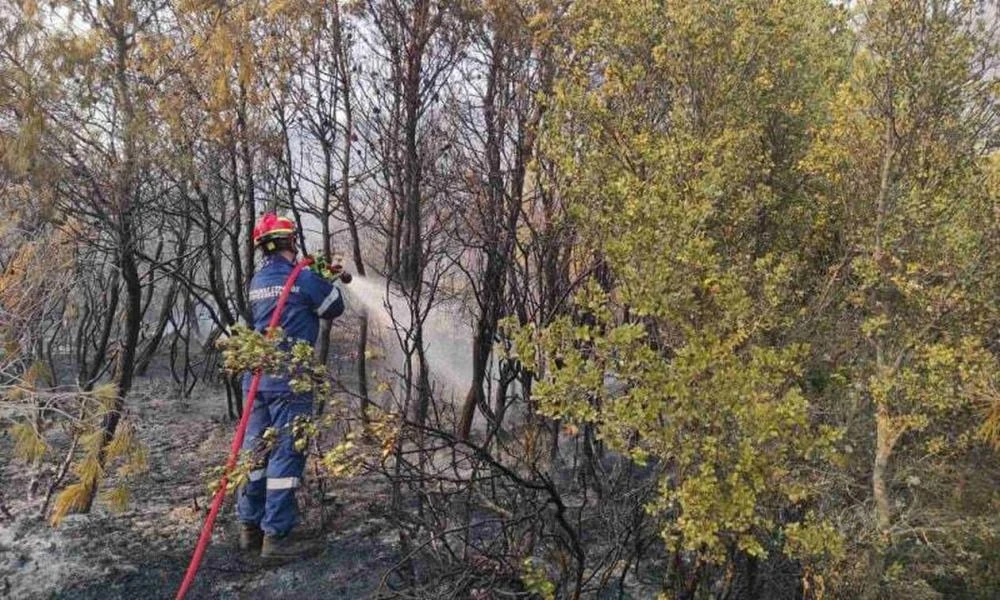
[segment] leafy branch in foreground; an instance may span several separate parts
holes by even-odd
[[[260,443],[252,452],[244,452],[229,480],[226,492],[232,492],[242,484],[284,434],[291,435],[296,451],[315,457],[329,477],[342,478],[357,474],[368,460],[381,455],[383,461],[398,429],[391,415],[382,414],[368,415],[366,419],[356,419],[335,395],[325,367],[316,360],[312,346],[304,342],[289,343],[279,327],[262,334],[244,325],[234,325],[228,337],[217,342],[217,346],[222,350],[225,370],[232,375],[258,371],[263,374],[288,377],[290,386],[295,393],[311,395],[315,404],[324,406],[323,414],[311,417],[298,417],[282,431],[273,427],[266,430]],[[343,429],[338,441],[325,450],[319,446],[325,432],[332,432],[337,426]],[[207,474],[210,490],[215,491],[221,478],[223,467],[215,467]]]

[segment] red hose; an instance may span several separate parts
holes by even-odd
[[[228,477],[235,465],[244,440],[249,418],[262,375],[260,371],[256,371],[253,376],[239,424],[237,428],[219,487],[215,494],[208,514],[184,578],[175,598],[179,600],[183,599],[191,586],[197,573],[204,553],[211,538],[213,526],[224,499],[228,481]],[[302,269],[308,266],[314,261],[307,257],[296,264],[285,283],[269,322],[267,330],[270,331],[279,325],[281,315],[295,281]]]

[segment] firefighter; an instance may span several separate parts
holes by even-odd
[[[259,553],[263,559],[278,562],[299,557],[320,549],[318,545],[289,535],[298,520],[294,493],[300,484],[305,462],[304,454],[296,450],[292,428],[296,418],[309,418],[313,412],[312,394],[297,394],[292,391],[286,376],[262,374],[242,450],[252,452],[257,460],[246,482],[237,493],[237,512],[241,524],[239,542],[241,550]],[[260,218],[253,231],[253,242],[263,255],[263,264],[251,281],[249,294],[254,330],[264,333],[285,283],[294,266],[297,254],[295,225],[288,219],[269,213]],[[342,314],[345,307],[344,298],[338,282],[330,282],[309,269],[303,269],[295,282],[280,319],[280,325],[289,344],[302,341],[311,345],[316,342],[320,319],[332,319]],[[244,395],[248,390],[252,376],[248,373],[243,381]]]

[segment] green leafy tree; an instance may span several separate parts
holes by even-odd
[[[792,335],[791,325],[803,309],[828,240],[817,233],[798,163],[808,150],[812,130],[823,122],[825,102],[846,71],[848,51],[842,11],[822,2],[722,3],[578,2],[569,17],[576,33],[556,85],[544,149],[559,166],[559,183],[580,236],[579,257],[598,265],[598,278],[576,298],[576,313],[540,331],[523,331],[516,346],[517,355],[543,377],[534,390],[543,414],[593,426],[608,447],[643,463],[653,460],[662,468],[659,498],[647,508],[660,517],[663,538],[678,558],[666,584],[669,591],[690,597],[705,582],[708,566],[728,563],[736,554],[760,559],[776,552],[807,559],[838,552],[841,541],[828,523],[804,508],[824,489],[815,469],[830,459],[839,432],[814,420],[802,382],[810,347]]]
[[[944,544],[960,557],[966,551],[946,540],[970,536],[964,528],[978,520],[974,508],[954,527],[935,513],[944,507],[931,490],[958,484],[968,452],[973,450],[982,407],[995,398],[1000,364],[988,345],[996,342],[998,275],[996,188],[989,185],[987,153],[997,134],[997,24],[975,2],[865,2],[859,6],[858,47],[848,80],[841,85],[830,106],[831,121],[821,131],[803,166],[816,175],[816,200],[832,218],[841,257],[830,308],[819,315],[829,325],[813,334],[831,360],[827,369],[843,379],[835,395],[845,416],[844,424],[869,462],[858,470],[869,478],[874,511],[867,583],[859,592],[874,598],[890,583],[898,594],[914,595],[929,566],[903,550],[917,539],[927,545]],[[906,560],[908,573],[883,574],[887,555]],[[939,574],[962,566],[937,564]]]
[[[567,17],[575,33],[556,85],[544,143],[579,235],[577,255],[599,266],[591,285],[576,297],[576,313],[542,330],[519,332],[515,351],[541,378],[535,389],[542,413],[592,425],[611,449],[662,466],[660,498],[649,507],[660,518],[667,546],[694,559],[668,573],[668,590],[690,597],[707,580],[703,566],[784,553],[799,559],[806,590],[871,596],[989,588],[961,563],[990,550],[990,494],[948,501],[947,489],[988,485],[972,468],[982,435],[990,436],[997,391],[997,199],[992,152],[997,133],[996,26],[985,3],[865,2],[845,9],[820,2],[629,4],[582,2]],[[930,556],[943,550],[963,558],[943,565]]]

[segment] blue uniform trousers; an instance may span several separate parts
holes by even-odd
[[[247,482],[237,491],[237,510],[239,518],[243,523],[258,525],[266,535],[284,536],[296,525],[298,513],[294,495],[301,481],[305,463],[305,455],[295,450],[292,432],[292,424],[297,416],[311,417],[313,411],[311,395],[301,395],[288,392],[258,392],[249,420],[248,428],[242,449],[254,454],[256,462]],[[264,431],[273,427],[278,435],[269,450],[265,450]]]

